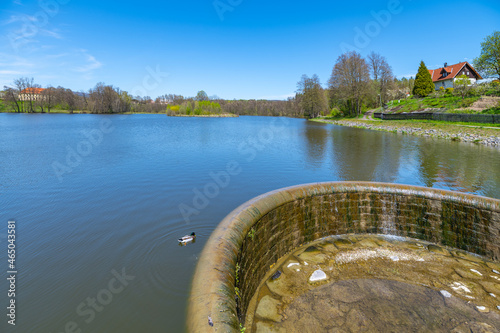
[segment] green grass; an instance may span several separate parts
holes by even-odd
[[[0,99],[0,112],[8,112],[8,109],[7,104],[6,106],[4,100]]]
[[[468,97],[462,100],[461,96],[445,96],[438,97],[414,98],[403,99],[399,100],[395,100],[388,103],[388,108],[387,112],[397,113],[406,112],[420,111],[429,108],[435,108],[446,109],[447,111],[451,111],[458,108],[465,108],[469,107],[481,97],[476,96],[474,97]]]

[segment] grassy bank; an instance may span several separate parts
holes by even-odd
[[[412,98],[390,101],[388,104],[387,112],[395,113],[421,111],[427,109],[441,109],[446,112],[452,112],[457,109],[467,108],[480,99],[478,96],[470,97],[463,99],[459,96],[442,96],[438,97]]]
[[[392,132],[396,133],[438,138],[459,141],[498,146],[500,145],[500,125],[468,123],[454,123],[437,121],[399,120],[363,120],[357,119],[341,120],[313,119],[312,121],[335,124],[336,125],[375,130]]]

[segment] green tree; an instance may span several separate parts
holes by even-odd
[[[431,75],[425,64],[422,60],[416,76],[413,89],[413,94],[420,97],[426,97],[435,90],[435,86],[432,80]]]
[[[208,101],[209,99],[207,93],[204,91],[202,90],[198,92],[195,98],[196,101]]]
[[[496,31],[491,35],[486,37],[485,39],[481,44],[481,52],[480,56],[473,61],[476,70],[477,70],[487,77],[490,76],[496,76],[500,79],[500,31]]]
[[[455,91],[458,91],[462,97],[463,100],[467,94],[471,89],[472,85],[471,84],[471,80],[466,76],[468,75],[459,75],[454,82],[455,87]]]

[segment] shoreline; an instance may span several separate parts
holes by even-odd
[[[500,147],[500,128],[490,127],[479,127],[460,125],[431,123],[412,121],[388,120],[382,121],[351,119],[353,120],[333,120],[316,118],[309,121],[357,128],[389,132],[433,138],[445,139],[453,141],[473,143],[496,147]]]
[[[233,114],[224,114],[202,115],[169,115],[165,113],[143,112],[135,112],[113,113],[94,113],[86,111],[76,111],[72,112],[60,110],[52,112],[10,112],[0,111],[0,114],[30,114],[35,115],[48,114],[46,115],[55,114],[72,114],[79,115],[83,114],[94,115],[129,115],[142,114],[161,115],[165,115],[169,117],[190,117],[213,118],[224,118],[239,117],[239,115]]]

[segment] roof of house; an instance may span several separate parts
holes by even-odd
[[[482,79],[482,78],[468,62],[462,62],[460,63],[440,68],[433,70],[429,70],[430,73],[432,78],[433,82],[435,82],[453,79],[461,72],[462,68],[466,65],[468,65],[478,78],[478,79]],[[449,74],[445,77],[443,77],[443,73],[445,71]]]
[[[40,94],[46,89],[40,88],[26,88],[21,91],[22,94],[30,94],[28,93],[35,94]]]

